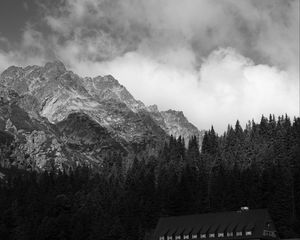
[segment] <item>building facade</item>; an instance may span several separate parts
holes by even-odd
[[[205,214],[181,216],[161,218],[159,221],[155,230],[153,240],[197,240],[236,239],[249,239],[253,240],[274,239],[279,239],[273,222],[267,210],[265,209],[250,210],[246,207],[238,211],[231,212],[209,213]]]

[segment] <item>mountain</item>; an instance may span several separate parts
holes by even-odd
[[[172,135],[177,138],[180,136],[187,140],[192,136],[197,136],[200,141],[201,141],[203,137],[204,131],[199,131],[194,125],[190,123],[186,117],[184,115],[182,111],[169,110],[165,111],[159,111],[157,105],[152,105],[147,108],[151,116],[162,129],[170,135]]]
[[[83,78],[65,68],[63,63],[59,61],[47,63],[43,66],[28,66],[24,68],[12,66],[5,70],[0,77],[0,138],[9,134],[10,144],[0,141],[1,149],[7,149],[7,145],[11,146],[9,151],[1,151],[3,161],[2,165],[13,164],[27,168],[45,169],[71,167],[79,164],[100,165],[105,157],[112,152],[116,152],[122,156],[130,158],[138,154],[155,154],[169,134],[177,137],[180,135],[187,139],[193,135],[197,136],[201,142],[201,132],[187,120],[183,113],[172,110],[164,111],[159,111],[156,105],[147,107],[142,102],[135,99],[126,88],[110,75],[91,78]]]

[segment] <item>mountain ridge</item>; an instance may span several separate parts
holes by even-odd
[[[60,153],[52,158],[55,163],[60,156],[59,165],[63,162],[72,164],[73,159],[70,148],[70,141],[63,141],[76,133],[84,139],[89,139],[84,134],[93,134],[89,130],[78,132],[75,118],[79,121],[88,121],[93,130],[97,131],[103,135],[109,136],[109,138],[99,138],[99,144],[91,146],[89,141],[83,152],[78,152],[82,159],[93,159],[86,162],[100,162],[106,154],[100,157],[90,153],[90,148],[96,152],[104,146],[98,147],[103,139],[113,145],[124,155],[130,156],[145,151],[153,153],[166,140],[168,135],[172,135],[176,137],[180,135],[187,139],[195,134],[201,142],[202,133],[188,121],[182,112],[172,110],[164,111],[159,111],[156,105],[146,107],[144,103],[134,98],[130,92],[111,75],[83,78],[68,70],[61,61],[47,62],[44,66],[35,66],[20,67],[12,66],[3,71],[0,77],[0,93],[2,104],[1,111],[7,111],[6,117],[0,117],[0,130],[9,132],[15,136],[15,140],[20,143],[19,138],[33,142],[35,138],[29,134],[37,130],[30,122],[36,122],[37,126],[41,125],[45,127],[38,130],[39,137],[45,136],[55,142],[61,144],[59,149]],[[62,136],[64,130],[60,129],[62,122],[67,122],[74,126],[73,133],[67,132],[70,136]],[[13,111],[16,107],[20,109],[19,113],[24,112],[20,116]],[[26,141],[20,145],[19,153],[26,146]],[[44,142],[40,145],[46,144],[48,148],[52,146]],[[34,145],[30,148],[40,148]],[[43,169],[43,163],[38,167]],[[33,156],[32,162],[37,161]],[[32,157],[33,153],[26,153]],[[17,122],[23,122],[20,126]],[[15,121],[16,116],[20,118]]]

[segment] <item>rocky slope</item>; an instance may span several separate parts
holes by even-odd
[[[197,136],[200,142],[201,142],[204,134],[204,131],[199,131],[197,127],[190,123],[184,115],[182,111],[169,110],[165,111],[159,111],[157,106],[156,105],[152,105],[147,108],[147,109],[151,116],[155,121],[168,135],[172,135],[177,138],[180,136],[184,138],[187,144],[189,139],[192,136]]]
[[[2,166],[10,163],[30,168],[44,169],[49,168],[62,168],[66,165],[71,167],[77,164],[85,163],[101,165],[104,157],[111,151],[116,151],[125,156],[131,156],[147,149],[149,151],[157,148],[166,139],[167,135],[182,136],[187,139],[192,135],[196,135],[201,139],[201,134],[196,127],[189,123],[182,113],[171,110],[160,112],[156,106],[146,107],[142,102],[137,100],[115,79],[110,75],[102,77],[88,78],[82,78],[65,68],[63,63],[58,61],[48,63],[44,66],[29,66],[24,68],[12,66],[3,72],[0,77],[0,138],[12,139],[9,143],[1,143],[0,155],[3,159]],[[13,147],[8,151],[7,144]]]

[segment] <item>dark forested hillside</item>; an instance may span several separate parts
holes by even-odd
[[[244,130],[238,121],[219,137],[212,127],[204,136],[201,152],[196,137],[188,139],[170,137],[157,157],[149,156],[142,159],[135,158],[130,168],[125,166],[120,154],[110,154],[104,159],[102,171],[97,172],[86,167],[81,167],[74,170],[66,169],[62,172],[46,172],[38,173],[9,168],[0,168],[0,239],[125,239],[130,240],[141,239],[153,229],[161,216],[190,214],[217,211],[236,210],[243,205],[252,208],[268,208],[281,237],[294,237],[300,235],[300,118],[290,120],[287,116],[276,118],[272,115],[268,118],[262,117],[260,123],[249,122]],[[5,151],[9,151],[9,140],[1,142],[1,157],[5,157]],[[189,141],[186,149],[185,141]]]

